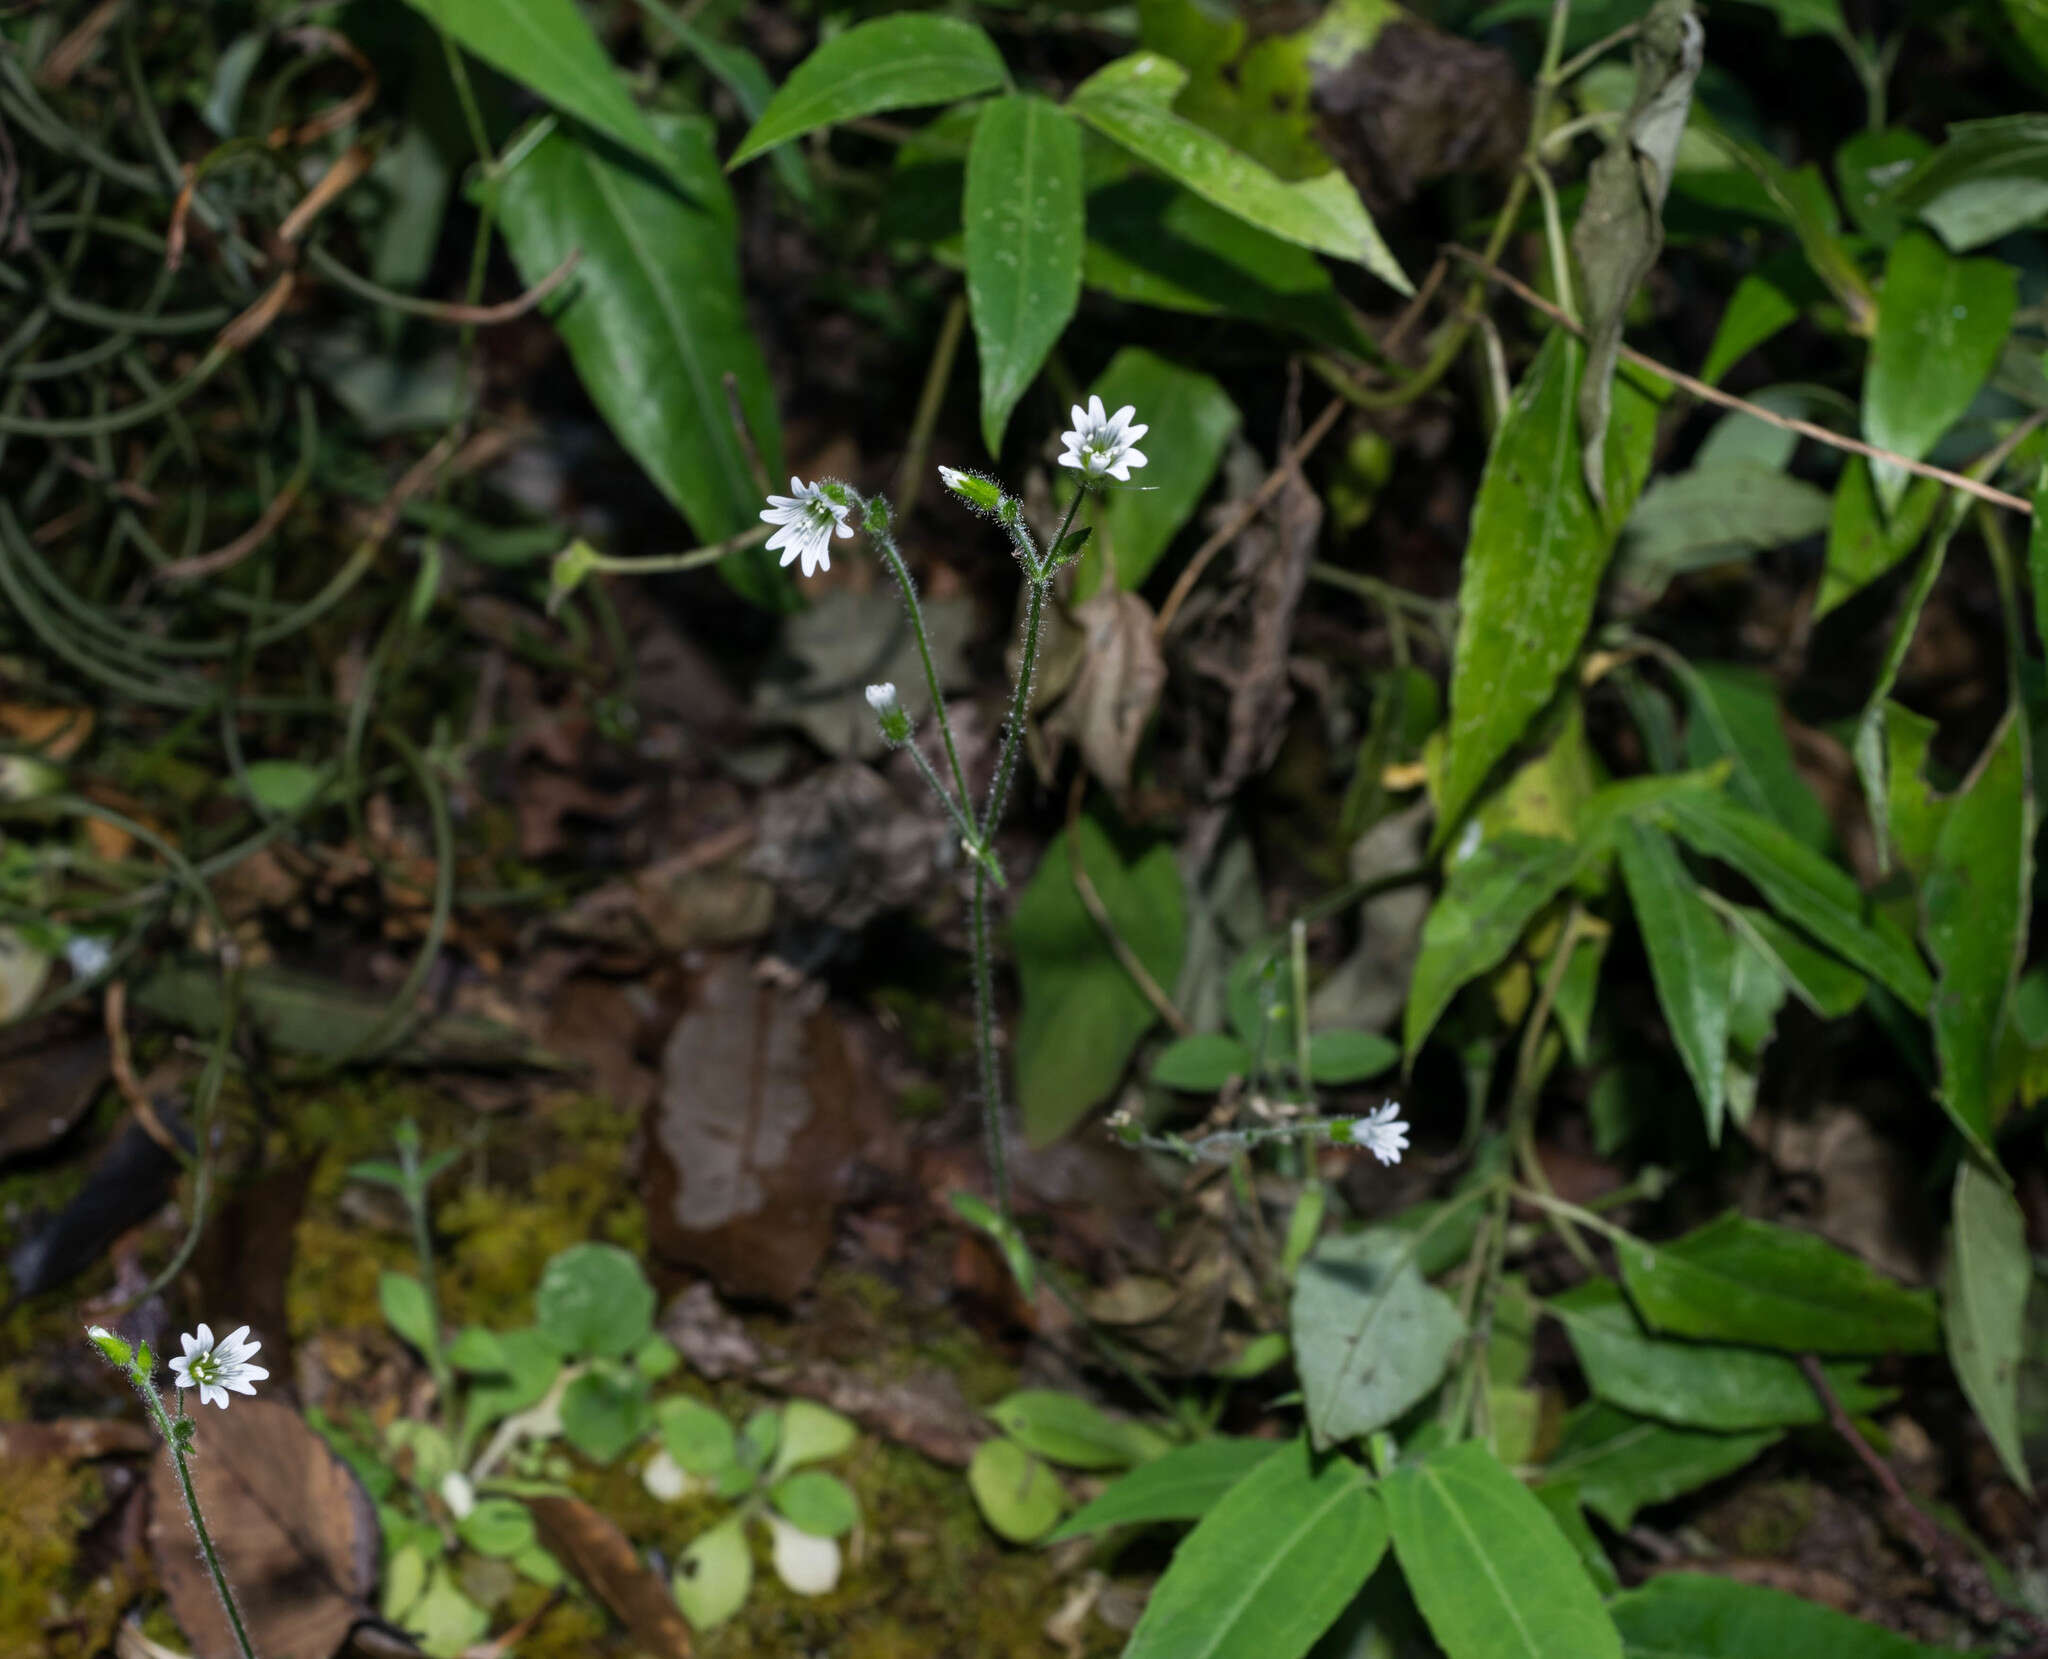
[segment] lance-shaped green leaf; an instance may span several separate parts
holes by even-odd
[[[1725,1432],[1810,1424],[1825,1420],[1824,1405],[1796,1361],[1784,1355],[1743,1347],[1657,1338],[1644,1328],[1613,1281],[1592,1280],[1548,1301],[1545,1308],[1563,1324],[1593,1393],[1617,1407],[1681,1427]],[[1852,1414],[1872,1410],[1893,1396],[1861,1383],[1861,1364],[1835,1361],[1826,1368],[1837,1397]]]
[[[1014,94],[988,104],[977,123],[967,163],[963,204],[967,291],[981,367],[983,437],[991,454],[998,454],[1008,418],[1073,315],[1079,297],[1084,234],[1081,131],[1068,113],[1041,97]]]
[[[1550,698],[1561,675],[1577,655],[1615,539],[1648,470],[1655,405],[1628,373],[1617,376],[1606,448],[1607,512],[1597,508],[1583,485],[1575,401],[1585,350],[1573,337],[1554,330],[1526,372],[1495,438],[1475,503],[1459,592],[1459,620],[1452,673],[1449,743],[1439,801],[1440,835],[1456,824],[1484,779]]]
[[[1778,913],[1881,982],[1915,1011],[1926,1009],[1933,981],[1910,941],[1882,917],[1868,916],[1863,897],[1850,874],[1795,839],[1777,824],[1720,796],[1693,792],[1674,795],[1667,805],[1670,826],[1699,853],[1725,861],[1749,878]]]
[[[1480,1442],[1466,1442],[1394,1471],[1380,1485],[1394,1547],[1410,1589],[1436,1641],[1450,1659],[1621,1659],[1621,1641],[1574,1549],[1540,1501]]]
[[[1968,779],[1946,804],[1921,895],[1925,939],[1939,968],[1931,1008],[1943,1106],[1957,1126],[1989,1157],[1999,1100],[1991,1080],[2007,1007],[2026,944],[2026,919],[2033,882],[2032,842],[2035,825],[2029,776],[2031,759],[2023,713],[2016,707],[2010,710]]]
[[[1758,1221],[1730,1212],[1676,1240],[1655,1245],[1626,1234],[1615,1236],[1617,1256],[1631,1300],[1650,1326],[1669,1335],[1771,1348],[1786,1352],[1849,1355],[1931,1352],[1939,1343],[1938,1317],[1932,1297],[1883,1277],[1858,1258],[1814,1234]]]
[[[1363,1471],[1344,1457],[1318,1459],[1303,1438],[1272,1453],[1232,1486],[1182,1542],[1153,1591],[1123,1659],[1300,1659],[1364,1584],[1386,1550],[1387,1528],[1380,1501]]]
[[[756,522],[762,500],[725,391],[725,378],[733,376],[750,433],[772,480],[781,482],[781,435],[766,365],[752,334],[740,292],[735,209],[712,152],[709,121],[665,118],[657,126],[670,155],[669,178],[662,177],[580,128],[559,128],[524,153],[503,179],[498,198],[498,220],[524,280],[536,283],[576,248],[584,257],[553,316],[586,390],[621,442],[706,543],[730,536]],[[771,558],[758,548],[727,556],[720,569],[742,593],[763,604],[787,604],[790,591]]]
[[[1862,408],[1865,435],[1872,444],[1920,461],[1969,406],[1996,363],[2010,327],[2016,303],[2016,272],[2001,260],[1955,258],[1929,235],[1911,231],[1894,244],[1889,257],[1866,376]],[[1873,462],[1872,477],[1886,507],[1895,507],[1907,488],[1908,475],[1891,462]]]
[[[1202,1519],[1251,1471],[1283,1449],[1278,1442],[1217,1436],[1175,1449],[1123,1475],[1045,1539],[1048,1545],[1115,1526]]]
[[[1731,664],[1685,664],[1682,658],[1671,662],[1687,698],[1686,761],[1698,769],[1725,757],[1731,761],[1729,793],[1745,805],[1772,818],[1803,843],[1818,850],[1827,847],[1832,831],[1826,812],[1798,769],[1780,717],[1778,691],[1767,675]]]
[[[863,22],[824,42],[793,71],[744,138],[727,167],[737,167],[777,145],[817,128],[889,110],[948,103],[1004,86],[1009,76],[998,50],[979,27],[966,20],[935,13],[899,13]]]
[[[1507,832],[1484,842],[1474,855],[1453,866],[1445,886],[1425,920],[1404,1014],[1403,1047],[1412,1058],[1459,988],[1499,964],[1537,913],[1580,871],[1585,855],[1582,846],[1571,842]]]
[[[1629,1659],[1761,1659],[1767,1655],[1824,1655],[1828,1659],[1961,1659],[1953,1649],[1927,1647],[1894,1632],[1778,1590],[1713,1574],[1676,1571],[1660,1574],[1609,1604]]]
[[[1943,488],[1936,480],[1916,476],[1888,514],[1878,499],[1868,462],[1861,455],[1848,455],[1838,480],[1831,507],[1825,565],[1813,615],[1817,620],[1890,569],[1909,554],[1927,528],[1942,497]]]
[[[1454,1304],[1422,1278],[1417,1266],[1418,1240],[1393,1228],[1376,1228],[1326,1239],[1303,1265],[1297,1281],[1291,1317],[1295,1353],[1311,1432],[1321,1448],[1385,1427],[1437,1385],[1466,1327]]]
[[[1710,1142],[1718,1143],[1725,1106],[1725,1064],[1728,1044],[1730,983],[1734,960],[1733,943],[1663,830],[1632,820],[1620,826],[1620,861],[1629,896],[1649,959],[1655,988],[1674,1041],[1700,1101]]]
[[[531,89],[554,107],[667,170],[676,164],[672,146],[641,114],[605,50],[573,0],[409,0],[413,6],[475,56]]]
[[[2035,487],[2028,553],[2030,583],[2034,597],[2034,613],[2038,638],[2048,643],[2048,463],[2044,465]]]
[[[1155,52],[1137,52],[1108,64],[1074,90],[1067,106],[1105,136],[1188,189],[1263,230],[1291,242],[1361,264],[1404,295],[1413,290],[1341,169],[1296,182],[1284,181],[1216,135],[1174,113],[1172,105],[1189,78],[1185,69]]]
[[[1946,141],[1895,186],[1890,199],[1896,208],[1917,214],[1936,229],[1950,249],[1963,253],[2048,218],[2048,115],[2034,113],[1955,123],[1948,128]]]
[[[1688,0],[1656,0],[1639,24],[1633,50],[1636,84],[1632,101],[1589,171],[1585,200],[1571,234],[1571,246],[1582,276],[1588,360],[1578,393],[1585,484],[1596,503],[1605,503],[1604,447],[1613,378],[1626,308],[1637,287],[1653,268],[1662,245],[1661,215],[1696,82],[1704,59],[1704,31]]]
[[[1701,370],[1701,378],[1715,384],[1730,367],[1796,320],[1800,309],[1780,284],[1761,272],[1744,275],[1730,297]]]
[[[2024,1490],[2033,1490],[2023,1449],[2019,1402],[2026,1304],[2033,1275],[2023,1216],[2015,1199],[1997,1177],[1967,1156],[1958,1169],[1954,1190],[1948,1260],[1942,1282],[1942,1302],[1949,1355],[1959,1381],[2011,1477]]]
[[[1564,1484],[1575,1488],[1582,1503],[1618,1530],[1626,1530],[1641,1507],[1669,1501],[1740,1468],[1778,1440],[1782,1431],[1771,1429],[1730,1433],[1681,1428],[1630,1413],[1601,1400],[1589,1400],[1571,1413],[1541,1477],[1544,1484]]]

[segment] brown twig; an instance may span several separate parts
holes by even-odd
[[[2032,516],[2030,501],[1948,469],[1934,466],[1835,432],[1814,423],[1765,408],[1663,364],[1622,343],[1618,355],[1702,400],[1741,413],[1827,445],[1934,479],[1966,494]],[[1463,248],[1451,247],[1446,251],[1474,267],[1487,280],[1500,286],[1583,339],[1585,330],[1558,307],[1507,272]]]
[[[273,147],[308,145],[352,123],[373,105],[380,87],[375,67],[355,45],[335,30],[311,24],[285,32],[284,38],[303,52],[331,51],[345,58],[363,77],[350,96],[293,128],[279,127],[268,135],[267,142]]]
[[[1235,514],[1196,551],[1164,600],[1153,625],[1154,639],[1163,641],[1191,591],[1213,558],[1252,523],[1333,427],[1346,404],[1342,397],[1334,397]]]
[[[280,241],[287,245],[296,243],[316,218],[369,170],[373,159],[371,149],[365,144],[356,144],[349,147],[330,165],[302,199],[297,202],[278,227],[277,234]]]
[[[1997,1593],[1984,1569],[1961,1545],[1918,1507],[1904,1489],[1897,1475],[1857,1429],[1833,1389],[1818,1358],[1803,1354],[1798,1363],[1820,1400],[1831,1425],[1871,1475],[1927,1565],[1936,1574],[1957,1606],[1984,1625],[1991,1627],[2010,1620],[2024,1624],[2032,1636],[2048,1636],[2048,1621],[2005,1602]]]
[[[109,1042],[109,1068],[112,1081],[144,1131],[175,1158],[183,1159],[184,1151],[161,1121],[148,1094],[135,1075],[126,1029],[126,982],[116,979],[106,986],[103,1005],[104,1028]]]
[[[1193,1027],[1122,937],[1083,864],[1076,832],[1087,773],[1083,770],[1077,772],[1069,795],[1066,846],[1070,871],[1078,896],[1120,965],[1159,1015],[1179,1036],[1191,1035]]]
[[[96,50],[103,36],[122,10],[125,0],[103,0],[86,18],[57,44],[44,59],[36,77],[44,88],[57,89],[66,85]]]
[[[307,480],[302,474],[287,480],[256,521],[241,533],[216,549],[166,563],[153,573],[152,580],[159,582],[188,581],[229,569],[260,547],[281,524],[297,500]]]

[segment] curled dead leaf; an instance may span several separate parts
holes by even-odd
[[[692,1649],[690,1631],[667,1585],[643,1564],[626,1535],[600,1512],[578,1498],[567,1496],[537,1496],[526,1500],[544,1546],[563,1562],[624,1625],[635,1641],[652,1659],[689,1659]]]
[[[1164,661],[1154,634],[1152,610],[1137,594],[1106,590],[1081,603],[1072,614],[1082,640],[1079,665],[1068,693],[1047,725],[1048,732],[1074,738],[1090,770],[1119,798],[1127,792],[1137,749],[1156,709],[1166,678]]]

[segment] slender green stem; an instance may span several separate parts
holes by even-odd
[[[988,870],[984,864],[976,863],[971,910],[971,923],[977,1027],[977,1047],[983,1091],[983,1124],[986,1154],[998,1212],[1005,1222],[1015,1226],[1011,1210],[1006,1154],[1002,1137],[1000,1064],[996,1048],[992,961],[988,933]]]
[[[979,835],[963,807],[952,795],[914,740],[903,744],[927,784],[939,799],[968,851],[973,855],[979,845]],[[999,886],[1003,884],[1000,875],[993,871]]]
[[[139,1372],[139,1366],[130,1366],[128,1375],[171,1455],[188,1518],[225,1611],[243,1659],[258,1659],[199,1505],[189,1468],[188,1454],[152,1382]]]
[[[980,826],[981,841],[991,844],[1002,815],[1022,747],[1022,740],[1030,708],[1030,698],[1042,626],[1044,602],[1053,575],[1047,567],[1053,562],[1071,526],[1084,491],[1075,492],[1045,560],[1035,563],[1026,575],[1029,587],[1022,659],[1013,695],[1010,715]]]
[[[871,538],[881,551],[899,585],[920,654],[935,717],[940,730],[963,811],[971,797],[964,769],[959,756],[914,582],[887,523],[887,503],[877,502],[868,504],[872,508],[880,508],[877,522],[869,522],[866,527]]]
[[[397,1146],[403,1178],[403,1195],[412,1223],[419,1274],[427,1306],[430,1342],[424,1353],[439,1396],[445,1424],[452,1440],[457,1430],[454,1378],[441,1347],[441,1321],[435,1275],[427,1186],[422,1176],[417,1132],[401,1133]]]

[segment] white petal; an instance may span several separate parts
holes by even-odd
[[[773,1534],[773,1562],[777,1574],[788,1588],[799,1595],[812,1596],[826,1594],[836,1586],[841,1572],[841,1553],[837,1541],[805,1533],[778,1516],[771,1514],[767,1517]]]
[[[853,527],[841,521],[836,527],[837,535],[842,539],[850,539],[854,533]]]
[[[1149,426],[1145,424],[1136,424],[1126,428],[1122,435],[1125,441],[1133,443],[1145,436],[1149,430]]]
[[[1112,429],[1121,432],[1136,412],[1134,405],[1125,405],[1118,409],[1110,418],[1109,424]]]
[[[1091,394],[1088,406],[1089,418],[1095,428],[1099,429],[1107,423],[1107,416],[1100,396]]]
[[[803,566],[803,575],[807,578],[818,572],[830,570],[829,541],[805,548]]]
[[[799,477],[792,475],[790,482],[790,487],[793,497],[802,498],[807,492],[808,488]]]
[[[1084,463],[1077,452],[1070,452],[1059,456],[1058,464],[1071,468],[1084,470]]]
[[[1129,468],[1120,462],[1107,469],[1109,475],[1123,482],[1129,482]]]
[[[264,1368],[258,1366],[250,1365],[245,1362],[238,1367],[238,1374],[242,1377],[259,1381],[269,1379],[270,1373]]]
[[[439,1489],[440,1494],[451,1513],[458,1522],[467,1517],[475,1507],[476,1500],[473,1486],[465,1474],[457,1470],[450,1470],[442,1479]]]
[[[642,1483],[652,1496],[663,1502],[674,1502],[683,1496],[689,1484],[687,1474],[665,1449],[656,1453],[642,1471]]]
[[[1121,458],[1130,466],[1142,467],[1148,464],[1146,456],[1141,452],[1134,449],[1128,449]]]
[[[175,1385],[179,1388],[187,1388],[195,1386],[196,1379],[179,1369]],[[171,1362],[174,1368],[181,1367],[184,1362],[175,1360]]]
[[[222,1339],[218,1346],[224,1357],[232,1357],[244,1350],[250,1327],[245,1324]]]
[[[1088,423],[1088,417],[1081,405],[1075,405],[1070,408],[1070,417],[1072,425],[1077,433],[1084,429]]]
[[[202,1383],[200,1387],[201,1404],[213,1404],[224,1410],[229,1402],[225,1390],[217,1385]]]

